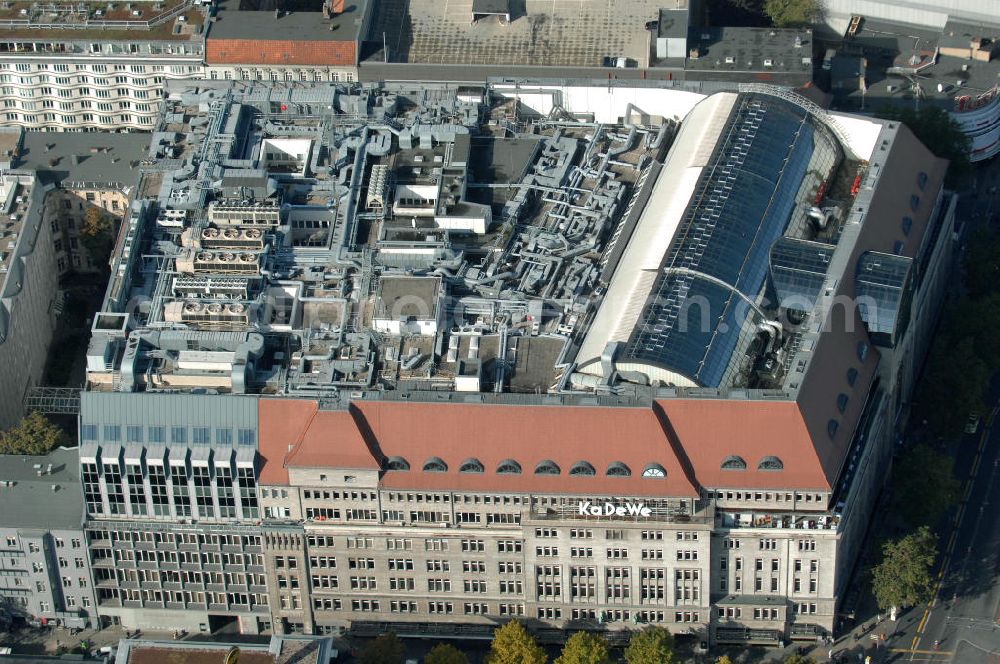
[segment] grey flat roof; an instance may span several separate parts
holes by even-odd
[[[864,56],[867,61],[865,103],[866,108],[876,109],[883,105],[914,105],[915,83],[920,87],[920,104],[929,103],[948,110],[955,110],[955,97],[964,96],[976,97],[1000,83],[1000,59],[987,62],[950,56],[939,55],[934,63],[921,69],[916,77],[889,72],[890,68],[908,66],[911,57],[931,57],[939,46],[967,47],[971,37],[1000,39],[1000,28],[951,22],[946,27],[947,34],[903,24],[865,19],[856,37],[845,41],[841,50]],[[834,105],[840,109],[849,110],[860,106],[862,95],[860,90],[837,98]]]
[[[812,72],[812,61],[813,35],[806,29],[793,29],[738,27],[691,27],[688,32],[688,49],[699,48],[699,55],[697,59],[688,58],[684,68],[689,71],[720,71],[739,72],[743,71]]]
[[[83,516],[83,496],[80,482],[78,449],[60,448],[44,456],[0,455],[0,481],[14,482],[12,486],[0,486],[0,501],[9,508],[0,511],[0,526],[18,528],[61,529],[76,529],[81,527]],[[52,473],[39,476],[36,464],[44,471],[52,463]]]
[[[689,24],[687,7],[682,9],[660,9],[657,30],[657,36],[663,38],[685,38],[687,35]]]
[[[21,154],[14,167],[35,170],[43,183],[97,182],[113,182],[131,186],[138,178],[137,162],[147,155],[151,135],[144,133],[67,132],[26,132],[23,138]],[[73,155],[78,156],[78,163],[73,164]]]
[[[276,19],[274,11],[258,10],[240,10],[236,0],[219,2],[216,21],[210,23],[207,39],[256,39],[266,41],[302,40],[354,41],[359,38],[366,6],[368,0],[354,0],[346,4],[345,12],[327,20],[321,12],[289,12]]]
[[[509,0],[473,0],[472,5],[472,14],[479,14],[506,15],[510,14],[510,4]]]

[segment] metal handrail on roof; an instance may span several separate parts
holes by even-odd
[[[741,93],[756,93],[776,97],[796,105],[823,122],[836,136],[842,147],[845,151],[850,152],[853,158],[859,157],[852,150],[845,130],[826,110],[803,96],[785,88],[761,83],[742,83],[737,87]]]
[[[51,22],[37,23],[27,19],[12,19],[0,20],[0,28],[22,28],[64,30],[149,30],[186,11],[192,4],[192,0],[187,0],[175,7],[147,21],[95,20],[88,20],[78,23],[69,23]]]

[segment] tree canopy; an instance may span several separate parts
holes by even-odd
[[[980,293],[978,298],[964,297],[945,309],[940,329],[936,335],[914,400],[923,416],[937,435],[944,437],[959,436],[970,412],[983,413],[989,377],[1000,370],[1000,336],[995,333],[1000,327],[1000,283],[996,283],[996,292]]]
[[[995,295],[1000,287],[1000,233],[994,232],[981,228],[970,236],[963,267],[965,282],[969,297],[974,300]]]
[[[439,643],[430,650],[423,660],[423,664],[468,664],[468,659],[466,655],[451,644],[443,643]]]
[[[641,631],[633,633],[624,654],[627,664],[670,664],[674,661],[673,646],[673,638],[669,631],[661,627],[651,626]]]
[[[815,660],[813,658],[804,656],[799,654],[791,654],[784,660],[784,664],[815,664]]]
[[[764,4],[764,12],[771,20],[776,27],[790,27],[807,26],[817,22],[822,17],[822,8],[818,0],[766,0]]]
[[[494,631],[494,636],[488,660],[489,664],[546,664],[548,658],[544,651],[539,647],[533,638],[517,620],[511,620]]]
[[[12,454],[43,455],[66,442],[66,436],[63,431],[38,412],[34,411],[26,416],[15,426],[4,432],[0,433],[0,454]]]
[[[114,247],[113,226],[111,217],[99,207],[93,206],[87,209],[84,215],[84,221],[80,231],[80,241],[88,253],[94,265],[103,265],[107,263]]]
[[[932,571],[937,554],[937,538],[926,525],[900,539],[884,542],[882,549],[882,561],[872,569],[872,584],[875,597],[879,608],[885,609],[915,605],[929,600],[932,594],[933,579]]]
[[[361,652],[358,658],[359,664],[402,664],[405,652],[403,644],[393,632],[387,632],[370,641]]]
[[[946,180],[950,187],[958,184],[972,173],[972,167],[969,160],[970,139],[944,109],[934,106],[924,105],[918,110],[913,108],[894,106],[881,109],[878,113],[881,118],[899,121],[906,125],[926,147],[937,156],[951,161]]]
[[[905,518],[911,526],[934,525],[944,512],[958,499],[960,492],[960,483],[954,474],[954,464],[952,456],[940,452],[925,443],[907,450],[897,460],[894,474],[896,489],[894,500],[896,512]]]
[[[601,636],[581,631],[573,634],[567,641],[560,655],[556,660],[555,664],[611,664],[606,640]]]

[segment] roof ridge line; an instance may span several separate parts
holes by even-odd
[[[305,435],[310,429],[320,410],[318,401],[312,401],[315,408],[297,437],[292,449],[284,455],[282,467],[287,470],[290,462],[301,449],[304,442]]]

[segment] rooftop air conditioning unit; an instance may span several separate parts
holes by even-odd
[[[732,56],[726,56],[725,59],[725,63],[728,64],[734,64],[735,60],[736,59]]]

